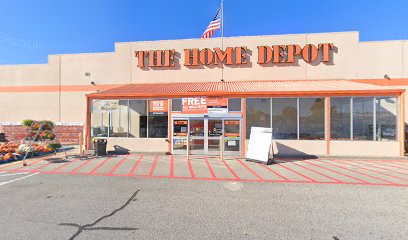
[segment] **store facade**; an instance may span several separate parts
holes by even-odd
[[[188,146],[191,150],[191,154],[218,155],[221,142],[227,155],[245,155],[251,127],[269,127],[273,129],[274,152],[280,155],[378,156],[397,157],[404,155],[404,146],[407,104],[405,91],[408,87],[408,41],[359,42],[358,32],[341,33],[310,34],[224,38],[223,50],[220,39],[201,39],[121,43],[116,43],[114,53],[51,55],[47,65],[19,66],[0,66],[2,100],[10,102],[9,98],[19,99],[29,116],[23,116],[19,113],[1,117],[0,122],[17,122],[30,117],[45,118],[62,123],[83,123],[86,146],[91,149],[92,138],[108,138],[108,149],[125,149],[138,152],[165,152],[173,154],[185,154]],[[48,108],[39,115],[37,110],[44,106]]]
[[[88,129],[90,129],[88,139],[96,137],[109,138],[112,147],[116,145],[129,149],[154,147],[173,154],[185,154],[188,146],[191,150],[191,154],[218,155],[220,143],[224,145],[225,153],[231,155],[244,155],[251,127],[267,127],[273,129],[274,151],[281,155],[327,155],[344,156],[349,155],[370,156],[400,156],[403,146],[399,136],[403,136],[401,125],[404,121],[400,113],[403,113],[404,89],[369,85],[343,80],[309,81],[279,81],[223,82],[127,85],[109,90],[88,95],[89,107]],[[108,106],[103,108],[108,111],[100,111],[99,105]],[[211,91],[198,91],[201,89],[215,89]],[[196,89],[194,93],[190,89]]]

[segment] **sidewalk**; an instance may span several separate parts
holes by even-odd
[[[37,159],[30,159],[26,168],[19,162],[0,165],[0,172],[23,172],[49,174],[55,174],[120,177],[167,178],[213,181],[234,181],[253,182],[286,183],[331,184],[365,185],[374,186],[408,186],[408,161],[400,159],[372,159],[366,160],[354,158],[342,158],[330,159],[326,158],[316,159],[277,159],[276,163],[268,166],[261,164],[246,161],[237,157],[225,157],[224,162],[217,156],[191,156],[190,161],[184,156],[176,155],[140,154],[133,153],[129,155],[112,155],[105,157],[81,157],[73,154],[67,159],[63,159],[64,153],[59,153],[57,156],[53,155]]]

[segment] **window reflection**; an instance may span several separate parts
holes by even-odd
[[[246,138],[249,139],[250,137],[251,127],[265,127],[270,128],[271,126],[271,109],[270,103],[271,105],[271,99],[269,98],[247,98],[246,101]]]
[[[324,116],[325,118],[324,98],[299,98],[299,126],[300,130],[299,134],[299,138],[303,140],[323,140],[325,137],[325,121]]]
[[[337,140],[351,140],[351,98],[331,98],[331,107],[330,111],[331,119],[331,138]]]
[[[397,99],[394,97],[382,97],[380,98],[376,98],[376,140],[397,140],[397,125],[396,127],[397,119]]]
[[[374,124],[373,113],[373,104],[374,98],[370,97],[357,97],[353,99],[353,140],[373,140],[373,128]]]
[[[297,98],[273,98],[272,101],[272,121],[273,135],[274,139],[297,139]]]

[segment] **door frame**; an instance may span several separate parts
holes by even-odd
[[[172,135],[171,142],[171,153],[174,154],[186,154],[186,150],[188,149],[189,145],[189,144],[187,141],[187,137],[189,133],[190,123],[190,119],[187,117],[173,117],[171,120],[171,137]],[[185,136],[174,136],[174,121],[176,121],[179,120],[187,121],[187,135]],[[185,150],[174,150],[174,141],[177,140],[184,140],[186,143],[187,149]]]
[[[190,117],[189,120],[189,125],[188,132],[190,140],[190,141],[188,144],[190,145],[194,139],[203,140],[203,149],[201,150],[194,150],[190,149],[190,154],[195,155],[193,154],[200,155],[205,155],[207,154],[208,142],[208,121],[206,118],[202,117]],[[203,121],[204,135],[202,136],[194,136],[190,135],[190,131],[191,121],[195,121],[194,120],[200,121],[201,120]]]
[[[220,140],[220,137],[218,136],[214,137],[210,137],[208,133],[209,133],[208,128],[208,122],[211,120],[216,120],[221,121],[222,129],[222,130],[221,134],[224,135],[224,119],[221,117],[212,116],[206,118],[205,125],[207,129],[206,133],[205,134],[206,138],[205,145],[205,154],[208,155],[220,155],[220,150],[216,151],[209,151],[209,140]]]
[[[223,144],[228,140],[226,136],[225,138],[225,121],[231,120],[238,121],[239,121],[239,150],[237,151],[224,151],[224,155],[241,156],[243,141],[244,141],[242,135],[243,128],[242,123],[242,118],[236,118],[226,117],[228,118],[223,118],[223,130],[224,142]],[[224,149],[225,149],[225,145],[224,144]]]
[[[188,134],[190,134],[190,130],[191,120],[202,119],[204,120],[204,137],[203,135],[204,143],[204,150],[190,150],[190,154],[213,155],[219,155],[220,153],[219,151],[209,152],[208,149],[208,142],[209,138],[208,133],[208,120],[222,120],[222,134],[224,137],[224,145],[226,140],[225,137],[225,120],[238,120],[240,125],[239,130],[240,137],[239,138],[240,142],[239,147],[239,151],[224,151],[224,154],[235,156],[240,156],[241,154],[243,143],[242,133],[243,129],[242,122],[242,115],[224,115],[220,116],[212,115],[196,115],[198,116],[191,115],[185,116],[179,115],[173,116],[171,119],[171,134],[172,138],[171,145],[171,154],[186,154],[186,150],[174,150],[174,140],[187,140],[187,136],[183,137],[178,136],[174,136],[174,120],[187,120],[188,124]],[[187,148],[190,147],[190,143],[187,143]],[[196,137],[196,139],[200,139],[200,137]],[[190,138],[191,141],[191,135]]]

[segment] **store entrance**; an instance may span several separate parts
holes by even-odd
[[[173,119],[173,154],[186,154],[187,146],[189,143],[190,149],[190,154],[203,155],[220,155],[220,144],[221,136],[224,136],[224,148],[225,154],[235,155],[239,155],[241,150],[241,128],[240,130],[241,123],[240,119],[216,118],[198,118],[190,117],[192,118]],[[190,142],[187,143],[187,136],[189,133]]]

